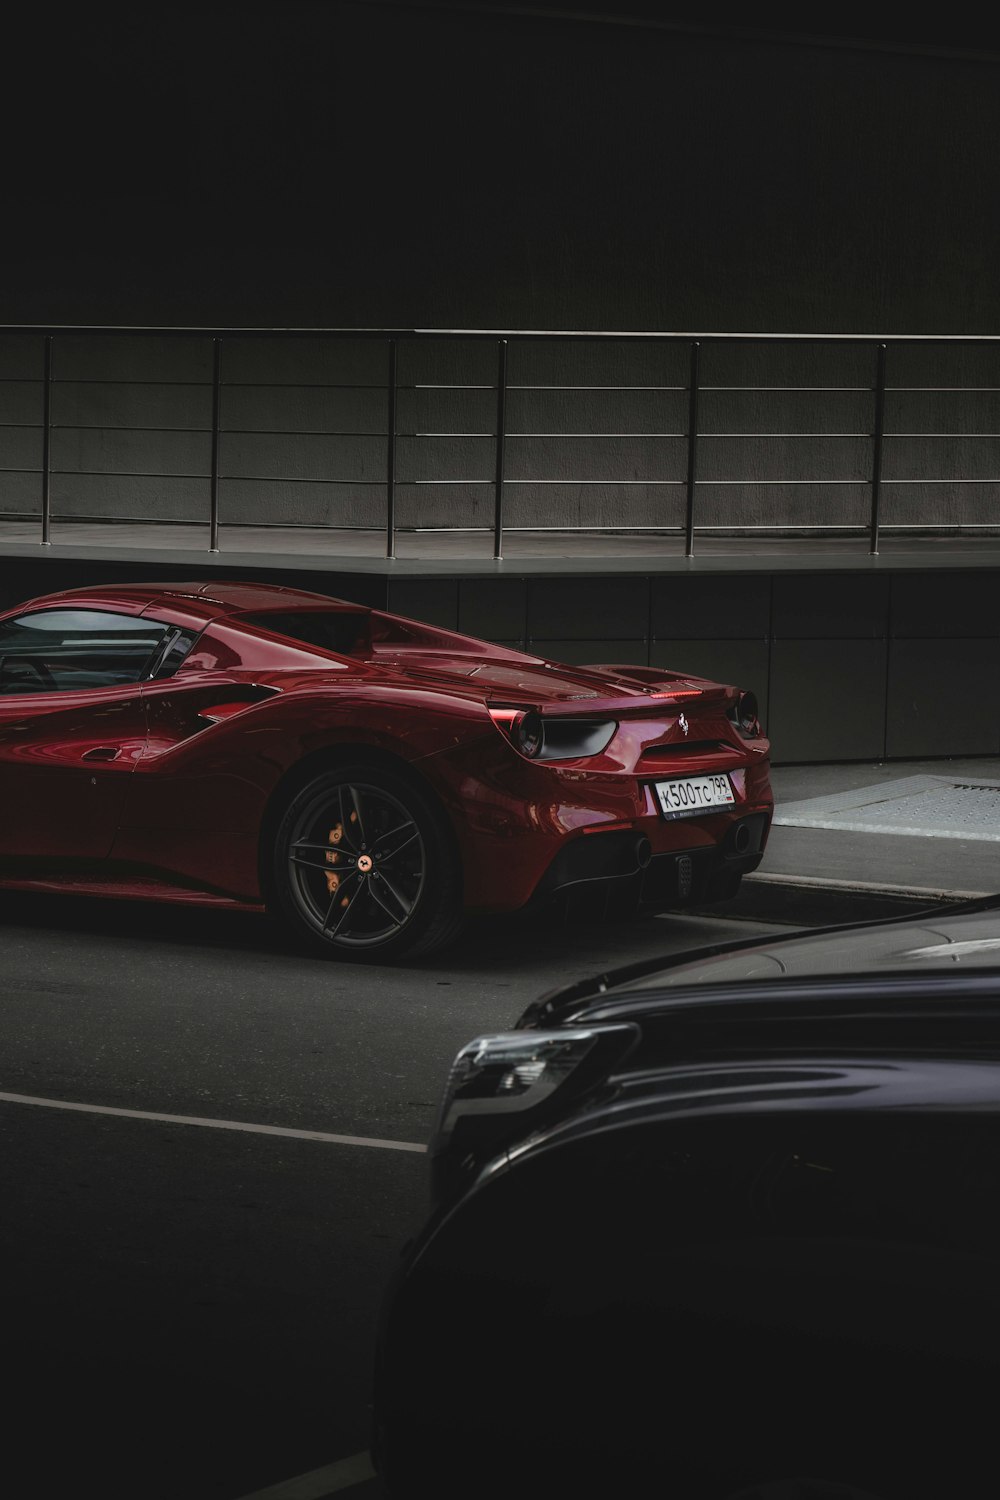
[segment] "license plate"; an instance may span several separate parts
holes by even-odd
[[[736,800],[729,777],[723,774],[679,778],[654,783],[663,816],[669,819],[695,815],[702,811],[732,805]]]

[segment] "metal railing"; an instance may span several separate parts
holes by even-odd
[[[1000,497],[1000,431],[892,432],[885,428],[888,395],[988,396],[997,400],[996,428],[1000,428],[1000,338],[990,336],[707,334],[625,332],[338,329],[196,328],[0,325],[0,344],[9,349],[22,340],[41,340],[41,375],[0,373],[0,473],[40,474],[40,544],[52,544],[53,477],[85,472],[53,466],[53,434],[70,425],[54,420],[53,397],[61,382],[57,359],[72,340],[207,340],[211,350],[211,414],[207,426],[188,426],[187,433],[210,432],[209,472],[175,477],[208,480],[208,551],[220,551],[220,486],[237,478],[223,471],[224,356],[245,341],[382,343],[385,349],[385,382],[364,387],[384,394],[383,432],[327,433],[331,436],[384,440],[384,476],[335,478],[328,483],[353,488],[384,487],[384,556],[394,558],[398,535],[421,525],[401,526],[396,499],[401,485],[398,446],[401,438],[492,439],[493,474],[414,480],[413,484],[461,484],[467,489],[493,486],[492,525],[443,525],[440,531],[491,531],[493,558],[502,559],[505,536],[515,531],[648,532],[679,537],[687,557],[694,556],[698,534],[726,526],[699,524],[699,502],[705,490],[798,485],[867,487],[867,517],[863,523],[810,523],[810,529],[849,532],[866,538],[869,555],[878,555],[881,534],[889,530],[958,531],[1000,529],[1000,506],[986,522],[964,522],[926,513],[919,523],[885,523],[881,502],[886,485],[986,486],[988,498]],[[399,430],[400,348],[458,344],[491,348],[495,372],[490,382],[435,386],[408,385],[405,390],[491,391],[495,402],[492,432],[424,433]],[[577,391],[668,391],[687,405],[683,430],[629,433],[509,431],[508,413],[511,394]],[[569,526],[511,525],[506,508],[515,486],[601,485],[671,487],[683,493],[683,520],[639,525],[615,522]],[[683,473],[617,477],[510,475],[507,460],[512,439],[600,438],[622,443],[667,439],[684,443]],[[706,396],[737,392],[756,395],[807,391],[814,395],[850,392],[870,400],[870,421],[858,431],[719,432],[705,426],[701,411]],[[546,385],[510,379],[510,353],[541,345],[562,349],[614,345],[631,354],[638,348],[669,350],[683,378],[679,384]],[[705,478],[701,464],[707,445],[722,439],[749,439],[779,443],[845,439],[868,446],[866,472],[845,477],[823,472],[792,479],[778,474]],[[851,349],[868,373],[859,384],[806,386],[727,385],[705,380],[704,357],[751,347],[763,350]],[[885,476],[886,443],[895,438],[923,442],[949,440],[956,449],[970,438],[989,444],[987,474]],[[886,384],[890,358],[917,347],[933,361],[947,349],[955,368],[986,353],[996,364],[985,384]],[[40,469],[4,466],[4,428],[41,429]],[[4,417],[3,388],[42,386],[38,422],[16,423]],[[795,535],[799,527],[786,521],[750,524],[741,531]],[[259,525],[233,515],[233,525]]]

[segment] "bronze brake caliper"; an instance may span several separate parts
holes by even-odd
[[[341,877],[339,873],[334,871],[327,871],[326,878],[328,892],[331,896],[335,895],[340,885]],[[339,823],[329,831],[328,840],[331,845],[337,845],[343,840],[343,825]],[[328,864],[335,865],[339,860],[339,855],[334,849],[326,854],[326,860]]]

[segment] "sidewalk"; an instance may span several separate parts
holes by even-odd
[[[963,759],[774,767],[775,817],[764,859],[728,907],[733,915],[780,917],[781,909],[794,907],[798,918],[821,923],[887,915],[922,905],[963,900],[1000,891],[1000,756]]]

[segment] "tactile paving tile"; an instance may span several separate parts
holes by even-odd
[[[862,832],[1000,842],[1000,781],[965,780],[941,776],[914,776],[837,794],[778,805],[774,819],[775,824]]]

